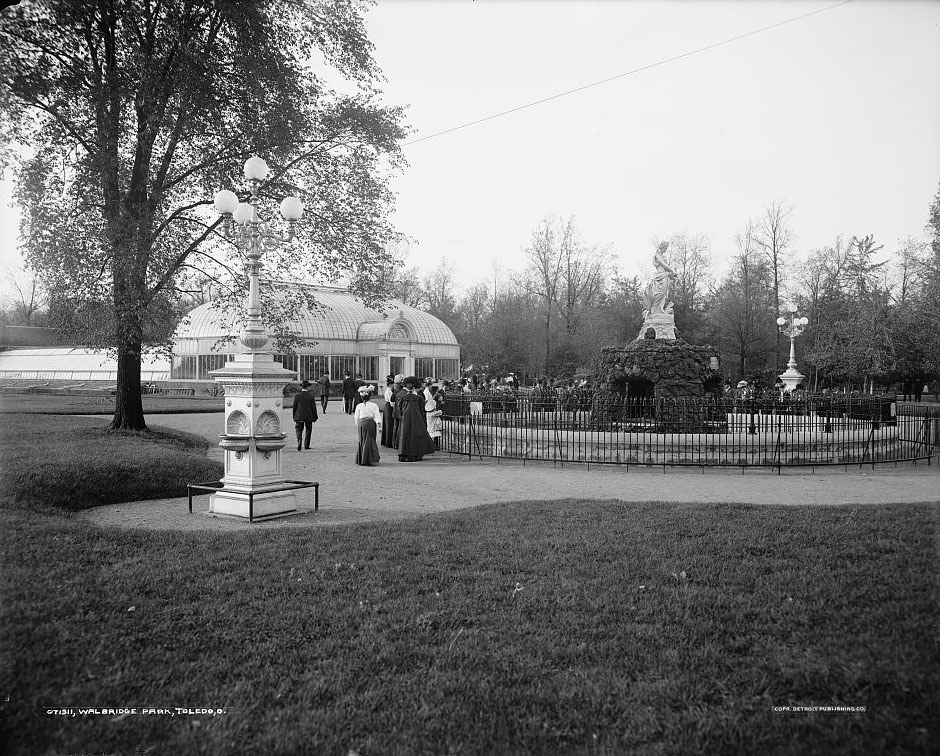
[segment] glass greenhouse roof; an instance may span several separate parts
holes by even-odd
[[[448,326],[434,316],[396,300],[387,300],[384,313],[366,306],[347,290],[320,286],[309,286],[308,290],[323,307],[314,311],[306,311],[296,320],[289,323],[288,328],[302,338],[312,340],[355,340],[385,338],[390,327],[402,322],[415,341],[428,344],[457,345],[457,340]],[[207,302],[191,311],[176,332],[176,339],[220,338],[240,331],[240,323],[238,319]]]

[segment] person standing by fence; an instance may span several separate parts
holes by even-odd
[[[440,450],[440,441],[442,434],[443,422],[442,424],[443,406],[443,392],[436,388],[432,388],[431,398],[427,399],[425,403],[425,412],[428,434],[434,442],[436,449]]]

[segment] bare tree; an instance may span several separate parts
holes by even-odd
[[[700,329],[695,320],[700,317],[702,304],[709,287],[711,258],[709,238],[703,233],[692,235],[684,231],[672,236],[669,240],[666,257],[676,276],[671,288],[677,329],[686,339]]]
[[[911,237],[907,237],[899,242],[898,247],[895,253],[897,261],[897,275],[894,290],[894,301],[900,306],[905,306],[909,301],[913,293],[919,290],[923,283],[928,266],[928,243]]]
[[[543,310],[545,364],[551,357],[551,327],[553,313],[558,301],[564,259],[562,253],[565,235],[571,232],[571,221],[565,224],[556,218],[546,217],[532,235],[529,245],[525,250],[529,266],[520,282],[523,289],[540,300]]]
[[[48,296],[42,285],[38,275],[28,269],[16,270],[5,264],[3,273],[12,289],[12,294],[8,298],[9,304],[4,318],[10,320],[9,325],[32,326],[39,325],[48,305]]]
[[[569,337],[575,336],[580,326],[582,314],[596,304],[603,290],[612,256],[609,248],[589,247],[582,246],[575,233],[571,232],[563,236],[561,277],[559,297],[559,310]]]
[[[715,291],[712,312],[717,332],[726,345],[725,350],[736,358],[739,376],[752,371],[763,369],[769,346],[773,339],[770,329],[776,316],[772,311],[772,279],[769,266],[758,245],[754,226],[749,221],[743,232],[734,237],[736,252],[731,270]]]
[[[775,200],[765,211],[755,230],[754,240],[765,256],[772,278],[774,310],[780,312],[781,299],[780,294],[784,277],[785,262],[792,240],[792,233],[787,224],[792,208],[784,206],[781,200]],[[775,342],[775,367],[781,367],[781,336],[778,331]]]
[[[393,242],[385,248],[385,255],[368,268],[368,274],[376,279],[372,284],[373,288],[387,292],[389,297],[399,300],[408,306],[419,307],[425,303],[425,292],[417,268],[408,265],[408,257],[410,253],[410,247],[407,243]]]
[[[808,311],[804,314],[809,318],[811,326],[807,335],[809,346],[806,356],[822,354],[824,334],[823,321],[829,317],[834,304],[842,301],[843,283],[849,263],[849,250],[841,235],[836,237],[833,245],[815,249],[802,261],[796,283]],[[814,390],[818,389],[820,366],[817,361],[811,360],[813,374],[811,384]]]
[[[868,235],[860,239],[854,235],[849,243],[846,272],[849,279],[847,282],[860,302],[864,302],[874,294],[882,292],[887,288],[883,276],[883,269],[888,261],[875,262],[873,258],[877,253],[883,249],[883,245],[876,246],[872,235]]]
[[[424,277],[422,284],[428,312],[446,323],[452,323],[456,309],[456,302],[454,290],[454,277],[452,264],[447,260],[443,258],[431,272]]]
[[[530,244],[526,251],[529,265],[521,284],[525,290],[539,299],[542,305],[545,364],[550,364],[552,360],[553,315],[557,313],[564,327],[558,348],[571,352],[579,335],[584,314],[598,303],[607,281],[612,256],[609,247],[587,246],[579,236],[573,217],[564,220],[554,217],[547,217],[533,234]]]
[[[484,326],[486,318],[492,311],[492,306],[490,300],[490,293],[487,284],[479,283],[464,293],[460,300],[458,308],[466,328],[469,331],[480,331]]]

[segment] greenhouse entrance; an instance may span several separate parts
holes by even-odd
[[[388,373],[392,375],[406,374],[405,368],[406,362],[406,356],[390,355],[389,358],[389,369]]]

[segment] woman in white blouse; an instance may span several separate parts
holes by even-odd
[[[358,390],[363,400],[355,407],[354,416],[358,428],[359,442],[356,459],[356,465],[369,466],[378,465],[380,458],[376,438],[382,427],[382,415],[377,405],[369,400],[370,387],[364,386]]]

